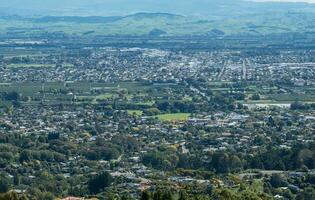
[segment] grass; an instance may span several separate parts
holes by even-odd
[[[189,119],[190,113],[174,113],[170,114],[164,114],[154,116],[157,117],[159,120],[164,121],[187,121]]]
[[[6,66],[9,68],[49,68],[54,67],[57,65],[53,64],[11,64]]]
[[[191,97],[186,95],[186,96],[183,97],[183,100],[186,101],[192,101],[194,99]]]
[[[135,103],[135,105],[144,106],[153,106],[155,103],[155,101],[146,101],[148,102]]]
[[[105,100],[109,99],[113,97],[113,94],[104,94],[96,96],[96,100]]]
[[[76,96],[76,99],[80,101],[85,101],[83,100],[89,101],[91,101],[96,98],[93,96]]]
[[[138,110],[127,110],[128,114],[131,115],[142,116],[143,112],[144,111]]]
[[[111,94],[101,94],[103,95],[99,95],[95,97],[92,101],[92,104],[96,104],[100,101],[103,101],[111,98],[114,96]]]
[[[70,68],[74,67],[74,65],[70,63],[66,63],[61,65],[66,68]]]

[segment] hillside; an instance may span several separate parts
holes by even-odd
[[[315,31],[315,13],[287,12],[267,12],[264,14],[249,14],[231,18],[213,19],[209,19],[165,13],[142,13],[144,12],[130,15],[106,17],[94,16],[87,17],[69,16],[22,17],[18,16],[6,16],[0,18],[0,34],[4,35],[9,34],[25,35],[26,36],[48,33],[62,33],[80,36],[85,35],[125,35],[138,36],[142,35],[161,36],[166,36],[209,35],[213,36],[232,35],[242,35],[246,34],[259,35],[294,32],[310,32]]]

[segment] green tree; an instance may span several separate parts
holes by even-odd
[[[188,196],[186,192],[185,191],[181,191],[180,194],[179,199],[177,200],[188,200]]]
[[[0,193],[4,193],[8,192],[10,183],[9,182],[7,178],[5,176],[1,175],[0,178]]]
[[[88,182],[88,190],[89,190],[91,194],[96,194],[98,193],[105,188],[109,186],[110,186],[113,181],[113,177],[107,172],[104,172],[100,174],[90,178],[90,180]]]
[[[309,187],[305,189],[304,190],[304,191],[298,194],[296,198],[296,199],[301,200],[314,200],[315,198],[315,192],[314,188]]]
[[[163,193],[159,190],[155,192],[153,196],[153,200],[163,200]]]
[[[258,94],[253,94],[251,98],[251,99],[255,101],[260,100],[260,95]]]
[[[284,187],[287,186],[287,182],[286,181],[281,175],[277,174],[273,174],[270,179],[270,181],[269,181],[272,187],[276,188],[280,187]]]
[[[240,198],[236,193],[231,190],[227,189],[221,189],[223,190],[219,190],[215,191],[215,195],[214,193],[215,199],[222,200],[239,200]]]
[[[170,191],[165,191],[163,194],[162,199],[165,200],[172,200],[172,198],[173,200],[172,195]]]
[[[242,192],[241,195],[240,200],[261,200],[260,196],[259,198],[258,195],[253,192],[246,190]]]
[[[141,195],[140,200],[150,200],[151,199],[151,195],[149,191],[146,190],[142,192]]]

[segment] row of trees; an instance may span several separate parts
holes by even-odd
[[[148,191],[144,191],[141,195],[140,200],[272,200],[273,198],[267,194],[266,193],[254,192],[249,190],[239,191],[241,192],[231,190],[229,189],[218,189],[213,192],[213,193],[209,195],[201,194],[187,194],[185,190],[183,190],[178,193],[173,193],[167,190],[161,191],[163,190],[151,191],[153,192]]]
[[[314,103],[310,104],[305,103],[297,101],[293,102],[290,106],[290,109],[293,110],[315,110],[315,105]]]
[[[255,169],[278,170],[315,169],[315,143],[307,145],[297,145],[291,149],[286,149],[274,147],[268,147],[266,151],[258,153],[254,155],[246,155],[230,152],[217,152],[204,154],[201,152],[196,152],[196,154],[180,154],[174,151],[166,150],[161,151],[159,150],[149,152],[142,157],[142,161],[144,165],[158,169],[169,170],[173,170],[177,168],[195,169],[203,169],[220,173],[225,173],[241,171],[243,169]],[[205,156],[199,156],[203,154]]]

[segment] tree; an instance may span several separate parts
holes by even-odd
[[[20,196],[16,193],[14,192],[7,192],[9,193],[0,194],[0,200],[28,200],[28,198],[24,195]]]
[[[172,195],[170,191],[165,191],[163,194],[162,199],[165,200],[172,200]]]
[[[237,200],[241,198],[236,194],[236,193],[231,190],[227,189],[221,189],[223,190],[218,190],[216,191],[214,197],[215,195],[215,199],[222,200]]]
[[[147,191],[143,191],[141,194],[140,200],[150,200],[151,199],[151,195],[149,191],[145,190]]]
[[[27,151],[25,150],[21,152],[19,159],[20,162],[29,161],[32,159],[32,156],[30,151]]]
[[[259,198],[258,195],[253,192],[246,190],[242,192],[241,195],[240,199],[243,200],[261,200],[260,196]]]
[[[88,188],[91,194],[96,194],[98,193],[105,188],[109,186],[110,186],[113,181],[113,177],[107,172],[104,172],[100,174],[90,178],[90,180],[88,182]]]
[[[230,162],[228,154],[221,152],[219,152],[214,154],[212,160],[212,164],[215,169],[218,173],[229,173],[230,171]]]
[[[251,98],[252,100],[256,101],[260,100],[260,95],[258,94],[253,94]]]
[[[290,105],[290,109],[293,110],[302,110],[306,109],[306,107],[304,103],[297,101],[294,102]]]
[[[155,192],[153,196],[153,200],[163,200],[163,193],[159,190]]]
[[[185,191],[181,191],[180,194],[180,196],[178,200],[188,200],[188,196],[186,192]]]
[[[18,186],[19,184],[20,186],[20,178],[18,174],[15,174],[14,177],[13,181],[14,185]]]
[[[148,108],[150,109],[145,109],[144,112],[146,115],[152,116],[160,114],[160,110],[157,108]]]
[[[275,122],[275,121],[271,115],[268,119],[267,125],[271,127],[274,127],[276,125]]]
[[[15,101],[19,100],[20,96],[17,92],[13,91],[13,92],[6,93],[4,96],[4,99],[10,101]]]
[[[305,189],[304,190],[304,191],[300,193],[296,196],[296,199],[301,200],[314,200],[315,198],[315,190],[313,188],[309,187]]]
[[[234,155],[230,157],[230,164],[231,170],[236,171],[238,171],[242,169],[242,163],[238,156]]]
[[[125,195],[127,194],[124,195],[119,199],[124,200],[135,200],[129,195]]]
[[[56,140],[60,138],[60,133],[56,132],[52,132],[48,134],[48,138],[49,142],[51,140]]]
[[[276,188],[280,187],[284,187],[287,186],[287,182],[286,181],[281,175],[277,174],[273,174],[270,179],[270,181],[269,181],[272,187]]]
[[[2,176],[0,176],[0,193],[4,193],[8,192],[9,188],[9,182],[6,177]]]

